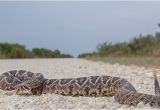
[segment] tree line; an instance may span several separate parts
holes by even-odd
[[[15,43],[11,44],[13,43],[0,43],[0,57],[1,59],[8,58],[72,58],[73,56],[69,54],[66,54],[62,53],[58,50],[54,50],[54,51],[49,49],[43,48],[34,48],[31,50],[25,49],[27,48],[23,45]]]
[[[156,32],[155,35],[140,35],[132,39],[128,42],[113,43],[105,42],[98,44],[95,52],[89,53],[83,53],[78,56],[79,58],[90,57],[94,56],[105,57],[125,56],[158,56],[156,57],[160,56],[160,33],[158,32]]]

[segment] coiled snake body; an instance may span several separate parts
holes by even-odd
[[[25,90],[29,90],[32,94],[39,95],[47,93],[54,93],[63,95],[68,96],[114,96],[115,100],[121,104],[133,105],[137,105],[138,103],[142,102],[145,104],[149,103],[152,106],[160,107],[160,91],[158,81],[156,75],[154,75],[155,77],[155,95],[144,94],[142,93],[138,93],[131,83],[124,79],[118,77],[106,76],[97,76],[81,77],[77,78],[61,79],[48,79],[44,78],[43,74],[39,73],[34,73],[29,71],[21,70],[15,70],[7,72],[6,72],[0,75],[0,89],[5,90],[17,90],[17,92]]]

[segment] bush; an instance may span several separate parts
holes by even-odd
[[[27,49],[26,48],[24,45],[17,44],[1,43],[0,44],[0,58],[69,58],[74,57],[68,54],[60,54],[62,53],[58,50],[53,51],[48,49],[42,48],[34,48],[30,51]]]
[[[160,33],[157,32],[154,36],[152,35],[148,35],[144,36],[140,35],[139,36],[132,39],[128,42],[114,43],[116,44],[105,42],[98,44],[97,48],[96,57],[97,55],[101,57],[112,56],[160,56]],[[88,56],[94,56],[95,54],[91,53],[83,53],[85,54],[80,54],[79,57],[82,58]]]

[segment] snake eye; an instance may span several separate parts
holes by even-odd
[[[150,104],[150,106],[154,106],[155,104],[156,103],[152,102],[148,104]]]

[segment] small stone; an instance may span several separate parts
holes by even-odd
[[[148,77],[153,78],[153,72],[147,72],[144,74]]]
[[[148,84],[148,80],[144,79],[143,82],[143,84],[147,85]]]
[[[137,108],[143,108],[144,106],[144,105],[141,101],[137,106]]]

